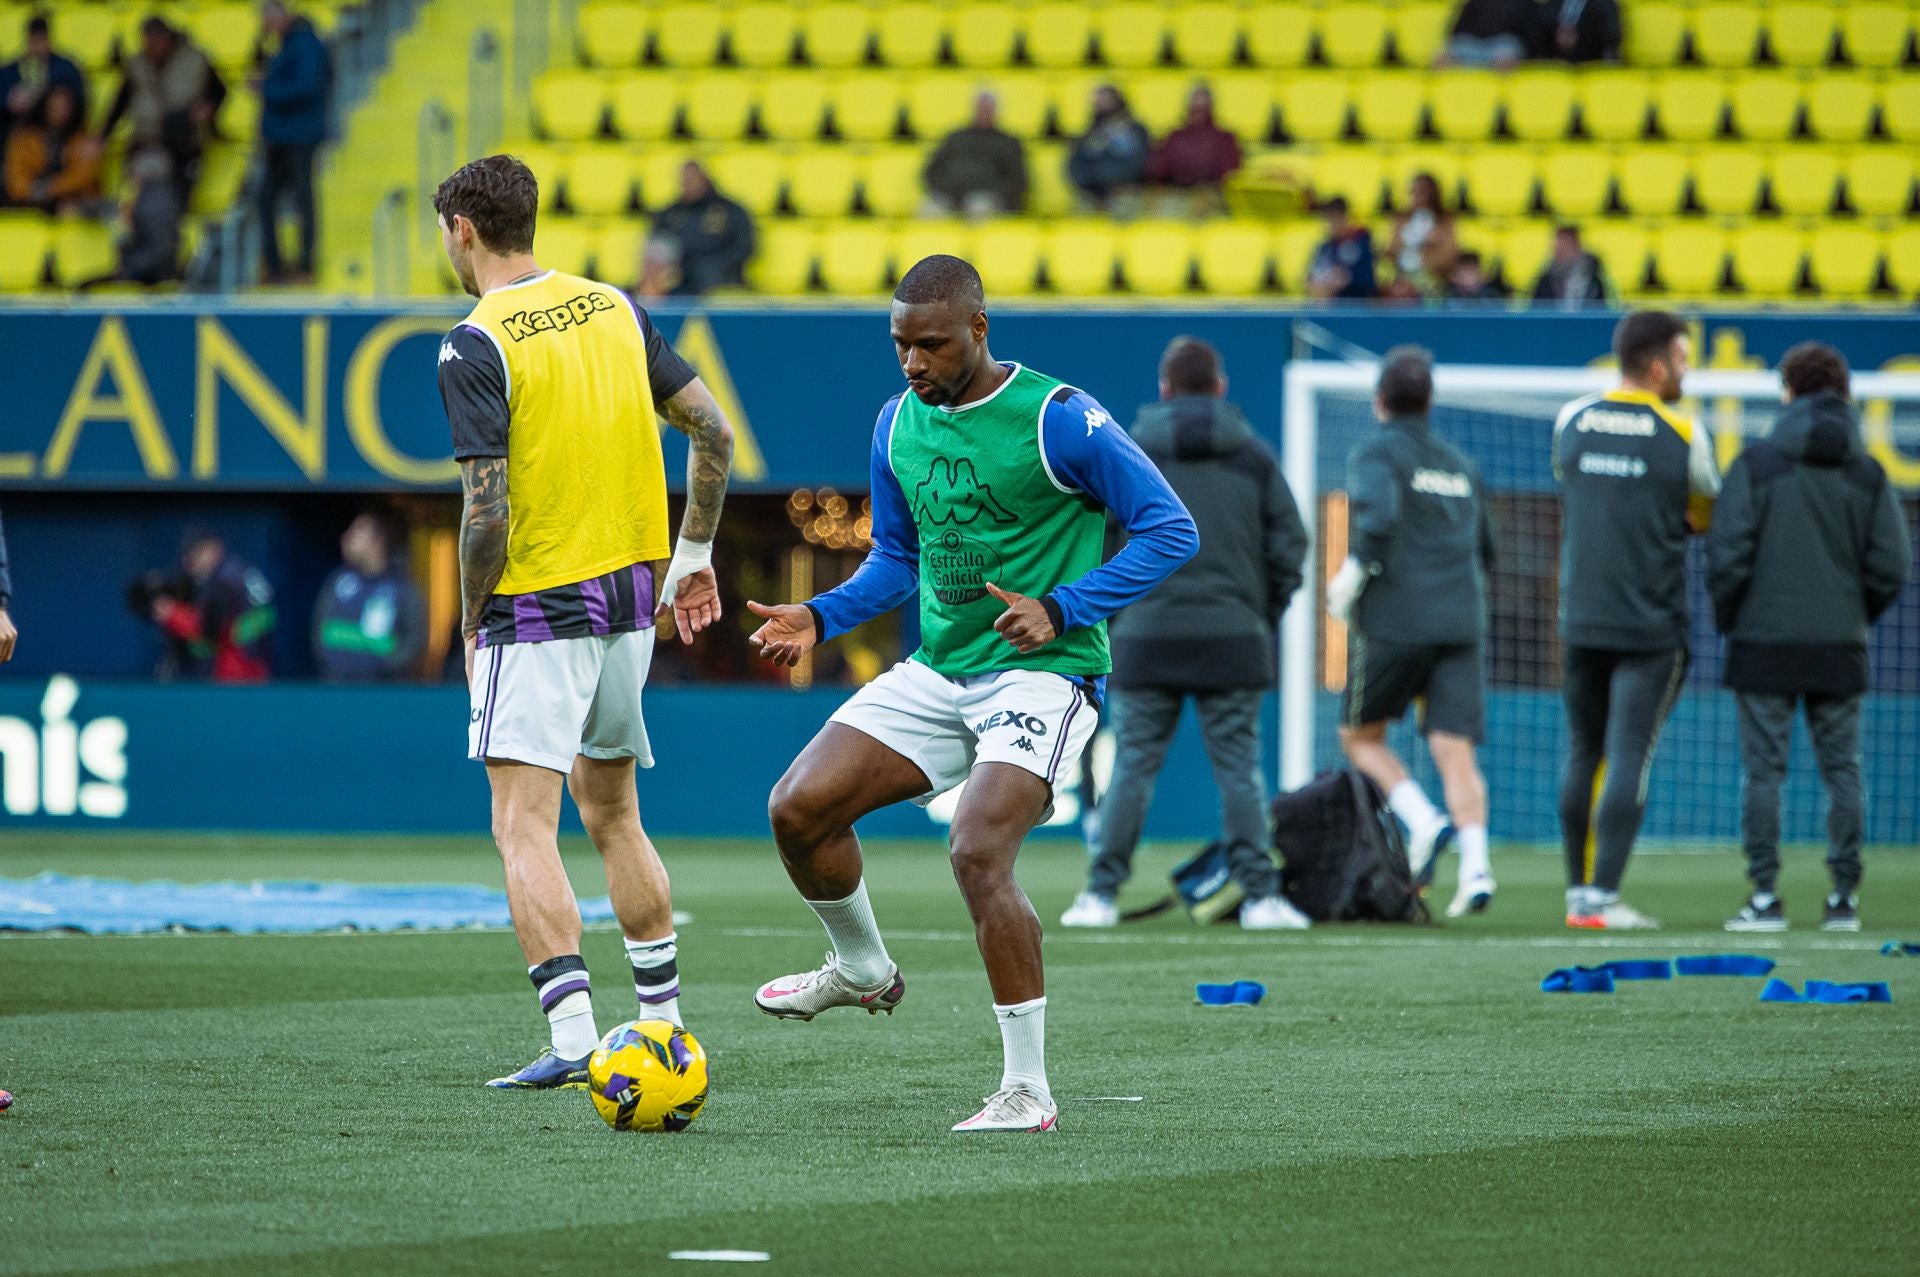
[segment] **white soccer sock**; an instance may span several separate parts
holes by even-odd
[[[845,899],[830,901],[805,901],[822,922],[832,944],[838,968],[850,980],[859,985],[877,984],[887,978],[893,967],[874,918],[863,879]]]
[[[677,967],[677,933],[670,932],[664,939],[638,940],[623,936],[625,950],[632,968],[637,999],[640,1005],[641,1018],[659,1018],[684,1028],[679,1007],[680,990]]]
[[[1491,877],[1487,827],[1483,824],[1458,826],[1456,844],[1460,859],[1460,877],[1462,881],[1483,876]]]
[[[1009,1005],[995,1003],[993,1007],[1003,1039],[1003,1073],[1001,1089],[1022,1085],[1034,1092],[1045,1102],[1051,1099],[1045,1068],[1045,1011],[1047,1000],[1045,996],[1025,1002]]]
[[[592,1052],[600,1039],[593,1018],[588,973],[579,954],[563,955],[529,968],[528,973],[550,1025],[552,1046],[556,1055],[565,1060],[578,1060]]]
[[[1420,835],[1445,818],[1429,799],[1417,782],[1408,777],[1395,785],[1388,795],[1390,807],[1413,834]]]

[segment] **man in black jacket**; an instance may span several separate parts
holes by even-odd
[[[1729,636],[1724,678],[1737,697],[1746,782],[1742,825],[1753,895],[1725,928],[1738,932],[1786,930],[1787,922],[1776,888],[1779,867],[1780,803],[1796,704],[1803,701],[1816,757],[1829,796],[1829,867],[1834,891],[1827,898],[1822,930],[1856,931],[1864,820],[1859,751],[1861,702],[1868,685],[1867,629],[1897,598],[1911,566],[1911,544],[1898,498],[1881,466],[1864,452],[1850,402],[1848,366],[1839,351],[1811,341],[1789,350],[1780,365],[1785,408],[1768,437],[1745,450],[1728,472],[1709,539],[1709,580],[1718,628]]]
[[[1101,806],[1088,887],[1061,919],[1065,926],[1113,926],[1118,920],[1115,896],[1128,878],[1155,782],[1188,697],[1195,703],[1220,798],[1231,872],[1246,897],[1239,920],[1248,929],[1301,929],[1309,922],[1283,898],[1271,855],[1260,747],[1260,706],[1276,675],[1275,629],[1301,579],[1308,538],[1277,458],[1235,405],[1225,400],[1227,382],[1216,350],[1192,337],[1178,337],[1160,363],[1160,402],[1142,409],[1130,432],[1192,512],[1201,532],[1199,553],[1151,594],[1110,621],[1113,667],[1109,696],[1118,745],[1115,769]]]

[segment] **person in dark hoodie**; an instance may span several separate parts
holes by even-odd
[[[1224,398],[1228,384],[1215,349],[1191,337],[1176,338],[1160,364],[1160,402],[1142,409],[1130,432],[1193,514],[1200,529],[1200,551],[1153,592],[1110,621],[1113,669],[1108,699],[1119,743],[1115,769],[1101,806],[1088,885],[1061,920],[1065,926],[1111,926],[1118,922],[1117,893],[1127,879],[1157,776],[1188,698],[1194,700],[1219,793],[1231,871],[1246,897],[1240,924],[1251,929],[1300,929],[1309,923],[1280,893],[1278,873],[1267,850],[1270,840],[1260,762],[1260,722],[1263,697],[1275,680],[1275,628],[1300,583],[1308,541],[1298,508],[1272,449],[1256,435],[1239,408]]]
[[[422,597],[397,554],[403,530],[396,520],[371,511],[357,516],[341,536],[342,565],[324,583],[314,607],[313,646],[320,677],[330,682],[366,682],[404,680],[415,672],[424,641],[425,621]]]
[[[1726,928],[1738,932],[1786,930],[1787,920],[1776,888],[1779,869],[1780,799],[1796,707],[1802,703],[1829,801],[1829,868],[1833,889],[1826,901],[1822,930],[1857,931],[1864,815],[1860,765],[1860,707],[1868,684],[1867,631],[1900,593],[1911,567],[1911,542],[1897,496],[1880,464],[1865,453],[1849,397],[1849,369],[1842,355],[1831,346],[1809,341],[1788,351],[1780,365],[1785,407],[1767,438],[1745,449],[1726,474],[1709,539],[1709,580],[1717,627],[1729,637],[1723,680],[1736,694],[1745,773],[1743,831],[1752,895]]]
[[[282,200],[291,198],[299,226],[299,254],[294,267],[294,278],[309,282],[313,273],[315,234],[314,166],[316,153],[327,133],[327,110],[332,71],[329,53],[308,18],[294,14],[281,0],[268,0],[262,11],[262,28],[280,43],[257,85],[262,102],[260,131],[264,154],[264,177],[259,187],[258,212],[261,228],[263,270],[271,283],[287,280],[278,242],[277,219]]]

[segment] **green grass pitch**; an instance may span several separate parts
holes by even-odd
[[[679,1136],[615,1135],[580,1093],[497,1094],[477,1084],[530,1058],[545,1036],[512,936],[495,932],[287,937],[0,938],[0,1081],[19,1101],[0,1121],[0,1273],[661,1272],[672,1249],[761,1249],[782,1274],[1646,1273],[1913,1273],[1920,1233],[1920,961],[1877,956],[1884,938],[1920,939],[1920,855],[1870,853],[1860,937],[1814,931],[1823,882],[1817,854],[1790,855],[1786,891],[1794,932],[1742,940],[1717,929],[1743,888],[1735,854],[1642,856],[1628,895],[1669,924],[1653,937],[1580,936],[1561,928],[1557,858],[1524,852],[1496,856],[1503,892],[1490,917],[1431,929],[1324,928],[1307,935],[1249,936],[1168,916],[1106,934],[1048,931],[1050,1069],[1064,1117],[1057,1137],[964,1138],[946,1132],[996,1083],[1000,1057],[984,977],[941,851],[933,842],[873,846],[868,881],[910,991],[893,1019],[836,1012],[810,1024],[774,1022],[749,1004],[756,982],[816,963],[825,941],[763,845],[666,839],[680,909],[686,1011],[712,1058],[713,1098],[691,1130]],[[0,877],[55,869],[130,877],[500,881],[485,840],[35,836],[14,831],[0,846]],[[1754,979],[1624,985],[1614,996],[1543,996],[1536,983],[1553,966],[1728,949],[1770,953],[1787,979],[1891,980],[1893,1006],[1762,1006]],[[1049,925],[1078,885],[1078,849],[1054,842],[1027,850],[1021,877]],[[602,1029],[635,1012],[616,934],[599,928],[585,942]],[[1193,1006],[1195,980],[1260,978],[1271,995],[1254,1011]],[[1174,848],[1143,857],[1141,894],[1163,881]],[[599,894],[590,850],[568,852],[582,894]]]

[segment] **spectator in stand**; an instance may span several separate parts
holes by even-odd
[[[1458,12],[1448,41],[1439,60],[1441,64],[1506,69],[1535,53],[1541,42],[1540,30],[1544,24],[1538,0],[1464,0]]]
[[[180,563],[184,597],[160,595],[151,599],[151,619],[181,653],[177,672],[188,677],[210,677],[217,682],[265,682],[269,676],[270,641],[276,619],[273,590],[260,571],[228,552],[220,535],[209,531],[190,532]]]
[[[1315,250],[1308,270],[1307,293],[1315,299],[1371,299],[1377,295],[1374,251],[1369,229],[1350,220],[1348,201],[1339,195],[1323,202],[1320,211],[1327,228],[1327,236]]]
[[[1118,214],[1128,213],[1144,180],[1152,149],[1150,136],[1144,126],[1134,117],[1123,95],[1112,85],[1100,85],[1094,92],[1091,123],[1086,133],[1076,141],[1068,161],[1068,177],[1085,204],[1091,208]]]
[[[1147,182],[1181,192],[1188,207],[1179,211],[1206,214],[1224,209],[1221,189],[1225,179],[1242,165],[1242,152],[1237,138],[1214,121],[1211,90],[1204,84],[1195,86],[1189,96],[1185,123],[1162,140],[1152,153],[1146,172]]]
[[[672,295],[697,296],[715,289],[744,287],[743,269],[754,252],[755,231],[751,216],[741,205],[718,192],[704,168],[697,161],[688,161],[681,168],[681,198],[656,216],[651,234],[672,245],[679,258],[679,278],[672,288]]]
[[[1029,182],[1023,143],[997,126],[997,98],[984,91],[976,97],[971,124],[946,136],[925,165],[923,180],[927,190],[926,211],[929,216],[963,215],[974,220],[1023,210]]]
[[[265,276],[271,284],[290,281],[282,260],[276,230],[281,200],[290,197],[299,223],[299,253],[290,282],[307,283],[312,281],[315,234],[313,175],[316,152],[326,136],[328,96],[333,72],[328,52],[309,19],[295,14],[280,0],[268,0],[262,11],[262,28],[280,44],[257,83],[262,103],[260,134],[266,165],[258,196]]]
[[[199,162],[227,88],[203,52],[179,31],[157,16],[142,22],[140,51],[124,59],[122,81],[98,136],[103,144],[123,119],[130,119],[129,152],[152,145],[164,148],[170,161],[171,172],[184,205],[198,171]]]
[[[678,243],[651,235],[642,249],[638,279],[628,291],[633,298],[651,304],[671,295],[680,280],[680,260]]]
[[[7,560],[7,554],[3,528],[0,528],[0,663],[11,661],[17,641],[17,631],[9,615],[12,593],[12,586]]]
[[[1453,216],[1445,207],[1439,183],[1431,173],[1421,172],[1412,179],[1407,208],[1395,218],[1389,251],[1396,273],[1387,295],[1401,299],[1411,299],[1439,293],[1459,253]]]
[[[1617,0],[1558,0],[1549,21],[1543,24],[1543,46],[1534,52],[1537,57],[1576,63],[1619,60],[1622,41],[1622,18]]]
[[[99,180],[99,149],[83,129],[74,92],[65,83],[50,87],[42,99],[38,119],[20,124],[9,133],[5,146],[4,177],[7,203],[35,207],[51,212],[63,212],[98,201],[101,195]]]
[[[168,152],[157,144],[142,147],[130,153],[125,168],[119,218],[119,265],[114,280],[150,285],[171,281],[178,277],[183,201]]]
[[[1482,258],[1478,252],[1470,249],[1461,251],[1455,259],[1447,277],[1444,297],[1449,303],[1506,301],[1509,295],[1508,289],[1485,276]]]
[[[75,97],[75,117],[84,121],[87,91],[84,75],[73,61],[52,50],[49,21],[45,14],[35,14],[26,23],[25,50],[19,58],[0,67],[0,147],[4,144],[13,127],[38,116],[45,96],[54,88],[65,87]]]
[[[320,677],[330,682],[368,682],[405,680],[416,674],[426,632],[423,600],[397,552],[405,530],[396,518],[369,511],[356,517],[341,536],[342,565],[325,581],[313,610],[313,649]]]
[[[1536,303],[1550,303],[1560,309],[1576,309],[1604,304],[1609,298],[1609,289],[1603,265],[1595,255],[1583,248],[1578,227],[1564,225],[1556,229],[1552,257],[1536,279],[1531,296]]]

